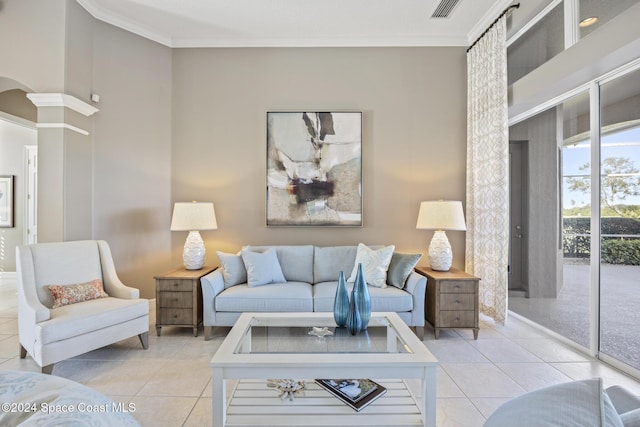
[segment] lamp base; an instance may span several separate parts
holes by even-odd
[[[205,254],[205,245],[198,230],[190,231],[185,243],[183,253],[183,259],[184,265],[187,270],[197,270],[202,268],[204,264]]]
[[[429,246],[428,253],[429,262],[432,269],[438,271],[449,271],[452,264],[452,249],[444,231],[440,230],[435,231],[434,235]]]

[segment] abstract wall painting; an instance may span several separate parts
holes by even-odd
[[[267,112],[267,195],[266,220],[268,226],[362,226],[362,112]]]
[[[14,175],[0,175],[0,227],[14,227]]]

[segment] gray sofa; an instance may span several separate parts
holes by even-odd
[[[285,246],[250,246],[252,252],[265,253],[270,249],[274,249],[285,280],[259,286],[249,287],[246,276],[242,276],[244,266],[240,255],[218,253],[222,266],[201,279],[203,299],[203,317],[205,340],[209,339],[214,326],[233,326],[242,312],[332,312],[339,273],[343,271],[348,281],[355,264],[358,246],[321,247],[309,245],[289,245]],[[426,278],[412,270],[421,254],[404,254],[394,252],[388,271],[387,283],[394,283],[383,287],[368,286],[371,298],[372,311],[387,312],[396,312],[408,326],[414,327],[417,335],[423,339],[425,321],[424,306]],[[350,293],[353,283],[349,282],[347,286]]]

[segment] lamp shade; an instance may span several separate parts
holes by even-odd
[[[209,202],[204,203],[192,202],[177,202],[174,206],[170,230],[175,231],[208,230],[213,230],[217,229],[217,225],[213,203]]]
[[[425,201],[421,202],[419,212],[416,228],[419,229],[445,230],[454,230],[465,231],[466,227],[462,205],[461,201],[441,201]]]

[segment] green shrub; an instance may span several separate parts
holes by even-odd
[[[633,240],[603,240],[601,247],[601,258],[604,263],[627,265],[640,265],[640,240],[635,239]]]
[[[603,236],[603,261],[614,264],[640,265],[632,263],[630,260],[634,259],[635,243],[630,243],[631,247],[627,250],[627,243],[621,243],[621,247],[611,248],[611,260],[620,260],[620,262],[615,262],[607,261],[605,257],[605,245],[607,242],[622,242],[617,238],[612,236],[619,235],[635,235],[640,236],[640,220],[633,218],[609,217],[603,217],[601,220],[601,233]],[[589,217],[568,217],[563,219],[563,249],[565,257],[580,258],[590,258],[590,243],[591,237]],[[624,242],[635,242],[635,240],[621,240]],[[615,246],[615,244],[611,243],[610,245]]]

